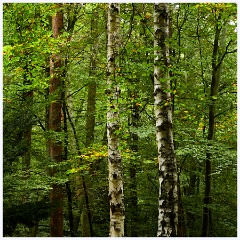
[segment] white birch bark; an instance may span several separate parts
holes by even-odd
[[[156,137],[158,149],[159,175],[159,205],[158,228],[157,237],[161,236],[165,237],[170,236],[177,236],[178,201],[177,180],[177,170],[175,154],[174,152],[173,135],[172,113],[171,106],[170,81],[168,70],[170,64],[168,40],[169,36],[169,15],[168,4],[160,3],[158,4],[154,4],[154,99],[156,122]]]
[[[120,18],[119,20],[120,5],[116,3],[112,3],[108,5],[108,29],[107,64],[108,69],[107,72],[107,81],[108,89],[106,92],[108,95],[108,101],[107,124],[108,146],[108,157],[109,179],[109,190],[110,212],[110,228],[109,237],[124,237],[124,220],[125,216],[124,214],[123,191],[122,166],[121,160],[121,156],[120,152],[118,148],[118,141],[117,131],[119,127],[118,97],[120,92],[117,83],[117,76],[118,60],[117,60],[119,48],[119,42]]]

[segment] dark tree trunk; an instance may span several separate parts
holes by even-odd
[[[86,207],[87,213],[89,226],[90,230],[90,234],[87,235],[93,236],[93,232],[92,223],[89,219],[91,220],[91,212],[89,204],[89,200],[87,188],[85,178],[83,174],[81,174],[81,179],[80,177],[81,184],[83,188],[85,200]],[[81,154],[80,147],[78,139],[76,130],[71,118],[71,117],[67,108],[66,107],[66,111],[69,122],[73,131],[74,139],[75,139],[76,149],[79,157],[81,157]],[[79,226],[75,226],[76,229]]]
[[[219,24],[221,20],[221,13],[220,13],[217,20],[216,25],[215,37],[214,42],[212,58],[212,79],[210,93],[209,116],[208,129],[208,133],[209,147],[213,144],[210,142],[214,141],[215,127],[216,104],[219,88],[221,76],[222,64],[224,54],[223,52],[224,44],[226,36],[226,29],[222,31],[222,35],[220,38],[220,35],[222,28]],[[212,175],[212,154],[208,150],[206,154],[205,173],[205,186],[204,203],[202,223],[202,237],[213,236],[212,219],[212,212],[209,206],[212,202],[211,192],[212,178],[211,173]]]
[[[90,69],[89,73],[90,81],[88,88],[87,110],[86,123],[86,147],[93,143],[94,139],[95,118],[96,106],[96,90],[97,86],[95,80],[96,73],[97,59],[97,54],[98,44],[97,39],[98,35],[98,31],[97,27],[98,27],[97,23],[98,19],[98,13],[93,11],[93,15],[91,21],[91,36],[93,40],[91,49],[90,64]]]
[[[138,211],[138,205],[137,184],[137,167],[136,160],[132,159],[130,163],[130,169],[129,167],[130,177],[131,181],[129,186],[131,190],[130,191],[129,203],[130,217],[130,236],[133,237],[137,237],[138,235],[138,231],[137,224],[139,216]],[[139,124],[138,124],[140,116],[139,115],[139,108],[138,103],[134,101],[132,105],[131,125],[136,128]],[[130,146],[132,151],[136,154],[137,154],[138,150],[138,135],[135,133],[131,133],[131,140]],[[137,93],[133,93],[131,97],[134,99],[138,98],[137,97]]]
[[[66,181],[66,188],[68,200],[68,215],[69,221],[70,233],[71,237],[75,237],[74,226],[74,221],[72,207],[73,203],[72,205],[72,193],[71,188],[69,180],[67,183]]]
[[[94,82],[92,83],[90,83],[88,87],[88,92],[87,109],[86,128],[86,147],[87,147],[93,143],[94,139],[94,135],[95,119],[96,100],[96,83]]]
[[[63,118],[64,124],[63,122],[64,138],[64,149],[62,157],[62,161],[67,161],[68,159],[68,132],[67,121],[67,117],[66,106],[67,108],[66,101],[66,95],[65,97],[66,91],[66,87],[64,83],[62,85],[62,104]],[[66,190],[68,202],[68,217],[69,221],[70,233],[71,237],[75,237],[74,230],[73,222],[72,197],[72,193],[71,188],[70,181],[67,181],[65,185],[66,186]],[[64,77],[66,77],[65,75],[64,73]]]
[[[90,68],[89,72],[90,82],[88,86],[87,112],[86,119],[86,147],[89,147],[94,141],[95,118],[96,106],[96,93],[97,85],[95,80],[96,72],[97,60],[98,40],[98,12],[94,11],[92,15],[91,22],[91,36],[93,40],[91,48],[90,64]],[[85,194],[85,200],[87,212],[87,215],[84,220],[86,222],[88,222],[88,226],[85,227],[90,229],[88,230],[90,231],[83,231],[83,236],[93,236],[92,220],[91,218],[90,205],[89,201],[88,194]],[[86,184],[87,180],[83,176],[84,182],[83,180],[83,185],[84,193],[87,193],[87,189]],[[82,224],[83,227],[86,224]],[[84,215],[85,211],[83,211]],[[87,217],[87,221],[86,220]]]
[[[27,123],[26,129],[25,129],[23,134],[24,148],[24,152],[22,156],[23,161],[22,164],[22,168],[26,173],[25,177],[28,177],[30,173],[29,170],[30,170],[31,158],[31,151],[32,133],[32,123],[28,122],[30,123]],[[27,97],[31,97],[33,96],[32,91],[28,93],[30,94],[28,95],[32,95]],[[25,103],[29,103],[33,101],[30,99]]]
[[[32,124],[33,114],[32,110],[33,100],[33,90],[30,90],[23,93],[23,105],[24,113],[23,113],[26,117],[26,122],[24,127],[23,138],[24,152],[22,156],[22,168],[24,172],[25,170],[25,176],[27,179],[30,175],[30,169],[31,159],[32,131]],[[24,85],[29,85],[32,83],[27,79],[27,75],[30,74],[30,75],[32,74],[28,72],[28,69],[26,65],[25,70]]]
[[[56,133],[61,132],[61,110],[62,106],[61,99],[61,78],[60,69],[62,65],[61,62],[61,56],[59,55],[53,54],[51,58],[50,65],[50,73],[51,77],[50,82],[50,88],[49,93],[53,100],[52,100],[50,104],[49,115],[49,131]],[[52,189],[50,195],[51,206],[50,223],[50,237],[63,237],[63,186],[56,183],[52,185]],[[49,151],[52,161],[58,163],[62,161],[62,143],[53,138],[49,139]],[[60,10],[52,18],[52,23],[53,37],[56,38],[60,35],[63,28],[63,14]],[[53,177],[56,171],[53,167],[50,171],[50,175]],[[59,5],[56,6],[59,7]]]

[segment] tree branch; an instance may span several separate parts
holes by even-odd
[[[86,84],[84,85],[79,89],[68,95],[67,98],[68,98],[82,90],[82,89],[88,85],[89,84]]]
[[[227,53],[231,53],[232,52],[227,52],[228,49],[232,41],[232,38],[227,45],[224,53],[221,58],[221,59],[218,64],[217,63],[216,69],[218,69],[218,67],[222,64],[223,60]],[[236,51],[237,51],[237,49],[233,50]]]
[[[214,118],[216,118],[221,115],[226,113],[226,112],[235,108],[237,107],[231,106],[231,107],[215,115]]]
[[[34,116],[42,129],[43,131],[47,130],[45,128],[36,114],[34,114]]]

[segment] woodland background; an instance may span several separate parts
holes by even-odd
[[[53,184],[61,185],[63,198],[63,222],[64,236],[108,236],[109,228],[109,216],[106,118],[107,110],[107,18],[108,4],[78,3],[65,3],[60,6],[63,13],[63,30],[57,39],[53,37],[51,19],[57,10],[55,4],[3,3],[3,10],[3,189],[3,224],[4,236],[27,236],[48,237],[50,230],[50,203],[49,196]],[[169,42],[171,62],[171,100],[173,115],[174,141],[181,190],[182,224],[186,236],[202,236],[202,220],[206,183],[206,153],[211,153],[210,183],[211,187],[211,203],[207,205],[211,212],[209,236],[226,237],[233,237],[237,235],[237,136],[236,132],[237,104],[237,97],[236,4],[225,3],[193,4],[171,4],[171,37]],[[153,4],[135,3],[121,3],[120,20],[121,42],[119,56],[118,82],[121,92],[118,100],[120,116],[118,133],[120,148],[122,156],[125,212],[125,236],[156,237],[158,214],[158,195],[159,189],[153,89],[153,39]],[[63,63],[59,71],[63,84],[61,90],[62,116],[62,132],[48,131],[49,106],[53,100],[49,92],[50,72],[50,55],[61,53]],[[63,160],[59,163],[52,161],[48,154],[49,142],[50,137],[62,143],[63,149],[62,156]],[[217,96],[211,99],[210,94],[213,69],[213,55],[221,66],[219,86]],[[215,138],[211,141],[207,138],[209,127],[209,106],[213,99],[215,106]],[[217,40],[218,52],[214,51]],[[51,176],[51,169],[56,173]]]

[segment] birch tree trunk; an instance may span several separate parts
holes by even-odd
[[[124,237],[124,220],[125,216],[124,212],[123,191],[122,165],[121,160],[121,155],[118,146],[119,139],[118,138],[117,131],[119,128],[119,122],[118,99],[120,91],[117,84],[117,69],[118,67],[117,60],[119,49],[119,42],[120,19],[119,20],[120,5],[116,3],[112,3],[108,5],[108,35],[107,58],[107,68],[108,66],[107,75],[107,81],[108,89],[106,92],[108,96],[107,129],[108,143],[108,157],[109,179],[109,190],[110,212],[110,228],[109,237]]]
[[[159,181],[160,185],[159,190],[159,207],[158,228],[157,237],[177,236],[178,210],[178,181],[176,160],[174,151],[173,136],[172,111],[171,106],[170,81],[168,69],[170,63],[168,42],[169,34],[169,13],[168,4],[161,3],[154,5],[154,99],[156,122],[156,137],[158,149],[159,173]]]
[[[61,60],[61,55],[53,54],[51,58],[50,65],[50,76],[51,74],[50,83],[50,88],[49,92],[52,99],[49,110],[49,131],[56,133],[61,132],[61,109],[62,105],[61,100],[61,80],[60,76]],[[52,189],[50,195],[51,206],[50,223],[50,237],[63,237],[63,188],[58,184],[53,184]],[[49,151],[52,161],[57,162],[62,162],[62,143],[53,137],[49,141]],[[52,17],[52,23],[53,37],[57,39],[63,28],[63,13],[60,11],[58,11],[55,16]],[[55,173],[56,169],[51,169],[50,175],[53,176]],[[59,7],[58,5],[55,7]]]

